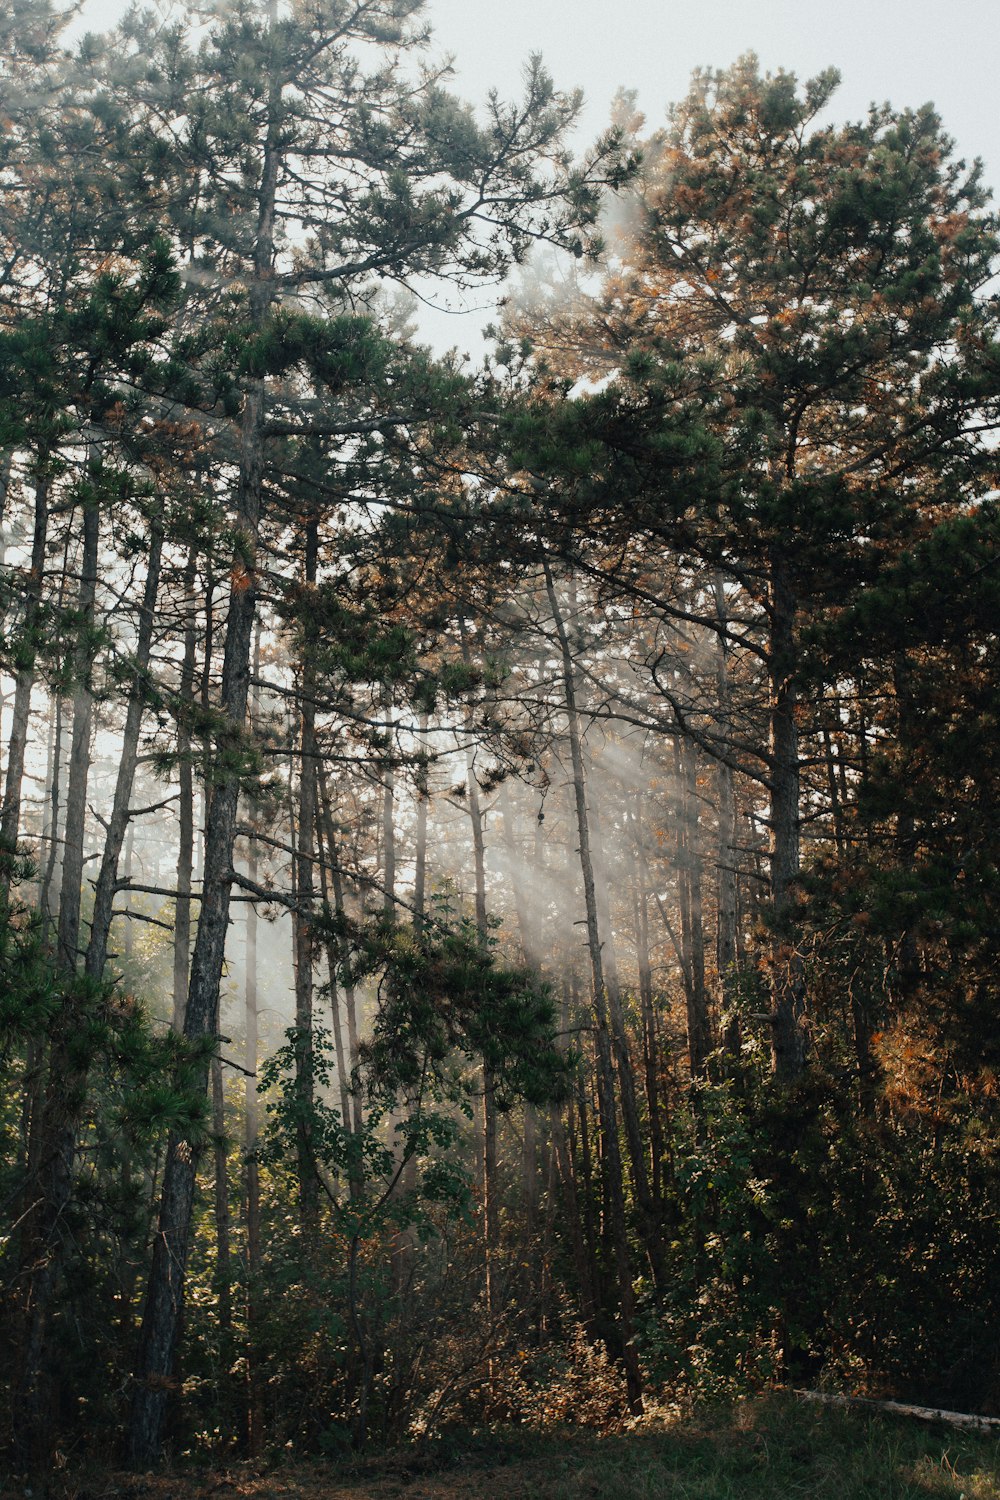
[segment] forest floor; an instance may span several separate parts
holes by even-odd
[[[366,1460],[290,1462],[267,1468],[238,1463],[226,1468],[183,1467],[145,1476],[65,1472],[44,1489],[48,1500],[783,1500],[787,1497],[839,1500],[1000,1500],[1000,1441],[895,1418],[810,1408],[773,1398],[613,1436],[600,1436],[583,1431],[539,1432],[524,1429],[452,1434],[433,1453],[405,1452]],[[0,1496],[40,1496],[40,1489],[0,1483]]]

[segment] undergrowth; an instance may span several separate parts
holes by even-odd
[[[1000,1500],[1000,1440],[891,1417],[806,1407],[789,1396],[777,1396],[697,1412],[681,1420],[651,1415],[629,1431],[603,1435],[591,1429],[451,1429],[434,1442],[362,1460],[296,1462],[293,1452],[274,1466],[235,1465],[222,1471],[190,1468],[137,1477],[95,1472],[54,1475],[46,1500],[237,1500],[494,1500],[723,1500],[784,1500],[788,1497],[836,1500]],[[28,1493],[14,1476],[0,1490],[3,1500]]]

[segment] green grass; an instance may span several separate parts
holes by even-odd
[[[1000,1441],[893,1417],[833,1410],[777,1396],[669,1421],[646,1420],[637,1430],[608,1437],[580,1429],[452,1432],[431,1449],[407,1449],[362,1460],[296,1460],[292,1454],[270,1469],[237,1462],[223,1470],[189,1466],[142,1476],[61,1473],[48,1492],[52,1500],[256,1500],[797,1500],[1000,1500]],[[8,1490],[0,1477],[0,1496],[25,1494],[21,1485]]]
[[[446,1467],[419,1476],[410,1471],[398,1493],[412,1500],[479,1496],[518,1500],[763,1500],[808,1497],[812,1500],[927,1500],[931,1497],[971,1500],[1000,1500],[1000,1441],[887,1417],[808,1407],[790,1399],[774,1398],[617,1436],[601,1437],[583,1432],[479,1434],[463,1448],[456,1439]],[[368,1494],[389,1494],[373,1486]]]

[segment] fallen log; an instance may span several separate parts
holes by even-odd
[[[939,1422],[966,1429],[984,1431],[1000,1430],[1000,1418],[989,1417],[976,1414],[967,1414],[886,1400],[849,1396],[796,1389],[793,1393],[799,1398],[829,1405],[851,1408],[872,1409],[890,1414],[904,1416],[927,1422]]]

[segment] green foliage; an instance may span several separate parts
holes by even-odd
[[[348,925],[346,930],[353,947],[352,978],[378,981],[379,1010],[365,1055],[378,1086],[408,1089],[431,1077],[451,1098],[460,1099],[465,1089],[455,1055],[484,1060],[494,1075],[498,1109],[509,1109],[519,1097],[538,1105],[553,1102],[566,1096],[572,1063],[554,1044],[555,1008],[548,988],[535,973],[501,964],[492,944],[484,944],[471,920],[453,920],[446,896],[437,901],[433,918],[418,930],[380,920],[363,927]]]
[[[150,1207],[150,1185],[169,1130],[179,1130],[195,1142],[204,1137],[204,1103],[198,1080],[204,1064],[172,1033],[155,1029],[140,1002],[116,989],[61,972],[53,960],[46,925],[13,896],[0,910],[0,1282],[5,1289],[0,1318],[0,1375],[9,1390],[16,1387],[32,1305],[30,1290],[49,1262],[58,1268],[49,1308],[47,1359],[56,1424],[67,1440],[98,1451],[112,1443],[120,1413],[120,1369],[130,1356],[131,1330],[127,1314],[144,1266]],[[47,1228],[47,1206],[39,1191],[53,1152],[69,1131],[74,1156],[57,1223]],[[22,879],[28,871],[18,861],[12,872]],[[5,1410],[1,1429],[8,1438],[9,1414]]]

